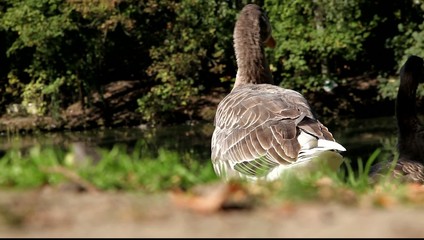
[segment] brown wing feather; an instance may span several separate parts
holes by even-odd
[[[221,161],[228,161],[234,164],[237,163],[254,160],[261,157],[266,161],[277,164],[289,164],[295,161],[298,153],[301,147],[297,140],[300,128],[312,135],[321,138],[332,140],[334,139],[326,127],[316,120],[305,98],[297,92],[266,84],[248,84],[236,88],[222,100],[218,107],[215,122],[215,129],[212,139],[212,159],[214,162]]]
[[[402,176],[403,179],[408,182],[412,182],[424,184],[424,167],[421,163],[409,161],[399,161],[396,166],[394,170],[394,174],[398,176]]]
[[[384,162],[380,162],[374,165],[371,170],[370,175],[372,182],[376,182],[385,176],[389,176],[390,177],[404,182],[417,183],[424,184],[424,166],[422,163],[401,158],[396,162],[390,161]]]

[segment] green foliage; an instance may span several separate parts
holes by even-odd
[[[164,116],[167,112],[172,116],[173,111],[183,108],[189,108],[190,97],[196,95],[206,87],[204,86],[212,84],[204,80],[207,74],[218,75],[224,73],[228,59],[232,57],[227,51],[232,47],[232,29],[233,21],[236,11],[230,8],[226,2],[207,1],[201,0],[196,1],[184,0],[167,7],[173,13],[165,16],[166,26],[161,33],[163,37],[160,44],[150,49],[150,56],[153,62],[147,70],[148,75],[156,81],[148,94],[138,100],[139,109],[144,115],[144,119],[150,122],[159,122],[171,118]],[[169,1],[159,1],[159,4],[168,4]]]
[[[142,151],[139,145],[133,152],[128,152],[125,146],[115,145],[112,149],[108,150],[104,149],[97,149],[101,154],[101,160],[95,165],[89,164],[81,165],[69,160],[74,157],[74,153],[68,149],[61,149],[50,147],[32,147],[26,153],[16,149],[9,150],[0,160],[0,186],[7,187],[17,187],[22,188],[37,187],[46,184],[56,185],[74,179],[67,179],[68,176],[61,171],[54,171],[58,168],[65,168],[68,172],[78,174],[76,175],[100,189],[107,190],[142,190],[147,192],[162,191],[174,188],[180,188],[184,189],[200,183],[216,180],[216,176],[210,163],[202,164],[200,160],[188,159],[183,161],[181,156],[174,152],[163,150],[159,150],[158,157],[154,158],[141,156]],[[87,164],[91,161],[85,160]]]
[[[323,81],[339,74],[344,64],[348,61],[355,60],[359,53],[363,50],[362,46],[364,41],[368,36],[376,22],[371,22],[367,24],[361,22],[361,0],[355,1],[336,1],[332,0],[308,1],[280,1],[277,3],[271,0],[265,1],[265,5],[268,12],[274,29],[273,34],[278,41],[274,56],[277,63],[282,65],[282,69],[280,73],[282,80],[282,85],[288,87],[298,89],[317,90],[323,85]]]
[[[396,70],[400,68],[403,63],[410,54],[424,56],[424,26],[423,22],[424,18],[422,14],[424,7],[424,1],[415,1],[409,0],[408,2],[409,4],[398,3],[396,6],[396,10],[391,17],[395,20],[397,25],[398,34],[387,40],[387,47],[393,48],[395,57],[397,63]]]
[[[187,165],[182,161],[180,156],[176,153],[160,149],[157,158],[145,158],[140,156],[137,149],[131,154],[125,154],[125,147],[120,146],[116,146],[110,150],[103,151],[102,159],[97,166],[81,169],[80,173],[82,177],[88,180],[101,189],[115,189],[132,190],[139,189],[150,192],[168,190],[174,188],[187,188],[197,184],[215,179],[212,167],[206,164],[200,164],[200,161],[194,161]]]
[[[8,150],[0,160],[0,187],[11,188],[32,188],[44,185],[55,185],[71,181],[77,184],[85,182],[101,190],[141,191],[146,193],[159,192],[175,189],[188,189],[218,180],[209,161],[203,163],[197,159],[179,155],[174,152],[162,149],[158,151],[157,157],[143,156],[142,144],[138,144],[132,152],[122,145],[116,145],[109,149],[96,149],[101,155],[100,161],[93,165],[88,157],[84,163],[68,160],[75,157],[73,152],[68,149],[60,149],[52,147],[42,147],[36,146],[23,151],[15,149]],[[369,181],[368,175],[372,164],[378,159],[381,150],[377,149],[364,164],[358,159],[358,169],[353,169],[346,158],[346,171],[335,172],[325,168],[307,175],[287,175],[283,179],[272,182],[258,182],[249,194],[261,195],[265,193],[265,197],[279,201],[308,201],[312,200],[337,201],[355,203],[364,195],[372,194],[376,191],[386,191],[392,197],[404,197],[401,192],[404,188],[402,184],[396,183],[396,192],[389,188],[391,181],[383,181],[375,185]],[[243,184],[249,184],[243,181],[238,181]]]
[[[39,147],[33,147],[25,153],[15,150],[10,150],[0,160],[0,185],[7,187],[17,187],[24,188],[37,187],[46,184],[57,184],[65,179],[60,174],[54,173],[48,174],[45,170],[50,167],[56,166],[62,164],[64,154],[53,148],[43,149]]]
[[[379,78],[379,85],[377,86],[378,88],[379,96],[378,94],[377,99],[389,99],[393,100],[396,99],[398,89],[399,85],[399,80],[394,78]]]
[[[322,200],[326,202],[331,201],[353,204],[358,202],[361,197],[370,194],[374,194],[376,190],[387,192],[392,197],[397,197],[402,198],[403,185],[395,181],[383,181],[376,183],[370,180],[369,175],[372,165],[375,164],[381,153],[381,149],[376,149],[364,163],[361,159],[355,159],[358,163],[358,167],[354,169],[351,164],[350,159],[345,159],[345,168],[341,168],[339,172],[335,172],[325,168],[307,175],[291,175],[285,178],[280,181],[278,180],[272,183],[264,185],[270,188],[273,193],[271,197],[299,202],[299,201]],[[393,184],[397,184],[396,191],[387,188]]]
[[[107,52],[106,50],[108,33],[116,30],[117,26],[132,30],[132,21],[128,19],[131,9],[121,12],[117,6],[117,2],[105,1],[95,1],[27,0],[14,1],[6,0],[4,11],[0,16],[1,31],[5,32],[9,40],[6,55],[11,62],[8,76],[13,78],[26,85],[20,94],[20,100],[25,104],[30,101],[40,105],[40,114],[55,114],[68,104],[78,100],[85,101],[85,97],[90,95],[93,90],[97,90],[106,79],[100,79],[107,74],[102,71],[105,64]]]
[[[381,149],[376,149],[370,156],[366,162],[364,167],[364,164],[361,158],[357,160],[358,164],[358,170],[356,171],[353,170],[349,161],[345,161],[347,168],[347,174],[346,172],[342,172],[343,176],[344,177],[341,177],[346,179],[346,184],[350,187],[356,191],[360,192],[364,192],[368,190],[370,186],[369,175],[371,167],[376,161],[381,152]]]
[[[407,1],[411,4],[396,4],[396,9],[391,16],[386,16],[396,22],[396,26],[398,33],[387,40],[386,44],[387,48],[393,49],[395,62],[397,64],[393,67],[396,73],[404,63],[409,55],[413,55],[424,56],[424,24],[422,23],[424,20],[423,14],[424,5],[424,1],[411,1]],[[392,100],[396,98],[399,82],[398,76],[396,79],[390,77],[386,78],[382,78],[380,82],[378,99],[390,99]],[[424,88],[420,85],[416,94],[424,97]]]
[[[392,77],[386,78],[379,78],[378,93],[377,100],[381,100],[385,99],[394,100],[396,99],[400,82],[399,77],[400,76],[396,76],[396,78]],[[420,96],[424,96],[424,85],[420,84],[417,89],[417,95]]]
[[[232,34],[237,13],[249,1],[163,0],[94,1],[88,0],[75,1],[47,0],[3,0],[0,4],[0,82],[0,113],[9,103],[36,104],[38,114],[54,115],[78,100],[89,106],[93,92],[99,92],[106,83],[124,79],[136,79],[143,83],[143,95],[138,101],[139,110],[143,116],[143,121],[151,123],[173,121],[182,113],[188,115],[192,112],[192,99],[216,87],[230,88],[237,69],[233,49]],[[327,79],[337,82],[345,78],[372,72],[384,77],[392,76],[409,54],[424,55],[423,1],[338,1],[334,0],[292,1],[254,1],[265,8],[270,18],[277,47],[267,51],[275,78],[283,86],[304,92],[321,90]],[[380,99],[393,97],[395,86],[382,82]]]
[[[66,32],[76,30],[77,26],[71,21],[70,17],[71,11],[63,7],[62,1],[47,0],[41,1],[26,0],[24,1],[10,1],[10,6],[1,17],[0,22],[3,30],[11,33],[15,33],[15,38],[9,47],[6,52],[8,57],[20,61],[21,58],[27,58],[25,66],[11,70],[9,76],[27,85],[22,90],[21,97],[25,104],[30,101],[45,105],[45,98],[54,95],[58,96],[61,92],[57,91],[50,93],[43,93],[42,89],[61,77],[59,66],[60,58],[60,44],[66,39]],[[46,109],[42,106],[41,113]]]

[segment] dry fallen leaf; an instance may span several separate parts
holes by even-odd
[[[407,199],[415,203],[424,203],[424,185],[416,183],[411,183],[407,185]]]
[[[215,184],[197,186],[191,190],[186,192],[179,190],[172,191],[170,195],[171,199],[177,206],[203,213],[209,213],[216,212],[223,209],[236,208],[244,209],[250,207],[253,199],[251,194],[241,184],[229,182],[229,183],[220,182]]]

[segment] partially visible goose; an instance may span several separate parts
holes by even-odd
[[[398,138],[397,149],[399,154],[399,158],[393,167],[386,163],[381,163],[374,165],[371,174],[372,177],[378,176],[394,167],[391,176],[409,182],[424,183],[424,130],[417,116],[416,103],[416,93],[419,83],[424,83],[424,62],[422,58],[417,56],[411,55],[407,60],[402,67],[400,71],[400,83],[396,100],[395,113],[397,122],[398,134]]]
[[[337,151],[345,151],[344,147],[337,143],[327,128],[317,119],[305,98],[298,92],[272,85],[273,79],[264,52],[264,45],[273,47],[275,43],[271,33],[271,27],[266,13],[258,6],[254,4],[248,4],[243,8],[238,17],[234,31],[234,45],[238,69],[235,83],[231,92],[219,103],[215,118],[215,128],[212,136],[211,149],[211,157],[214,169],[217,174],[225,179],[234,178],[274,180],[282,176],[287,169],[294,169],[299,172],[303,169],[314,169],[322,163],[327,164],[334,169],[338,169],[344,159]]]

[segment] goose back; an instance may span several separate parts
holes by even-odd
[[[241,172],[245,175],[254,176],[267,173],[278,165],[289,165],[296,162],[299,153],[302,147],[298,138],[301,131],[320,139],[334,141],[333,137],[326,126],[317,120],[305,98],[298,92],[267,84],[246,84],[235,89],[220,102],[215,119],[215,128],[212,140],[212,161],[216,163],[219,174],[223,174],[221,163],[225,166],[229,165],[233,168],[237,166],[243,166],[243,162],[248,162],[256,164],[243,167],[247,170]],[[316,142],[309,143],[316,144]]]

